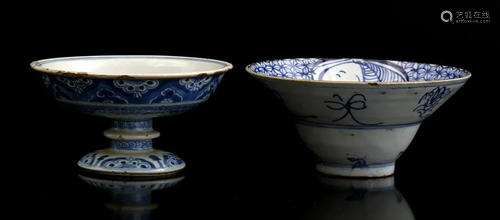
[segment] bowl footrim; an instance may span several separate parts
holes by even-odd
[[[385,177],[390,176],[394,174],[395,166],[395,162],[384,164],[370,165],[360,166],[353,165],[330,164],[326,163],[318,162],[316,165],[316,169],[321,173],[332,176],[350,177],[357,178],[374,178]]]

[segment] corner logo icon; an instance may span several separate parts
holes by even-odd
[[[453,19],[453,13],[447,10],[446,10],[442,12],[441,15],[441,20],[445,22],[449,22],[453,24],[454,24]],[[446,16],[447,15],[449,16]]]

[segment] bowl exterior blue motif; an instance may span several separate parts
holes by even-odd
[[[176,79],[117,79],[95,78],[81,78],[47,74],[42,74],[43,81],[46,87],[56,100],[60,101],[66,105],[83,113],[116,119],[132,119],[151,118],[176,114],[185,112],[196,107],[201,103],[207,100],[216,89],[225,74]]]
[[[436,111],[464,85],[471,75],[468,71],[458,68],[440,65],[411,62],[352,59],[301,58],[264,61],[247,65],[247,71],[266,86],[284,104],[294,117],[296,128],[303,141],[318,157],[317,170],[328,175],[355,177],[379,177],[393,175],[395,163],[411,143],[422,122]]]

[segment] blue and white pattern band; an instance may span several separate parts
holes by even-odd
[[[123,141],[115,140],[111,140],[111,149],[118,150],[138,151],[150,150],[153,149],[153,144],[151,139],[147,140],[127,140]]]
[[[215,91],[222,79],[224,74],[188,78],[168,79],[111,79],[89,78],[77,78],[46,74],[42,74],[42,79],[50,94],[57,100],[61,101],[67,106],[83,113],[105,116],[126,116],[141,115],[150,117],[181,113],[197,107],[201,103],[207,100]]]
[[[441,65],[412,62],[357,59],[334,59],[312,58],[299,58],[295,59],[289,59],[271,60],[253,63],[247,67],[255,73],[276,77],[292,79],[319,80],[344,81],[371,82],[403,82],[426,81],[452,79],[464,77],[469,73],[466,70],[454,67]]]
[[[130,130],[148,130],[152,129],[152,119],[148,119],[146,120],[139,120],[135,121],[123,120],[114,120],[113,119],[111,128],[115,129]]]

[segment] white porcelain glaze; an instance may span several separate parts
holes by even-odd
[[[149,79],[164,79],[182,77],[195,77],[201,74],[206,75],[213,75],[222,73],[232,69],[232,64],[222,61],[204,58],[176,56],[142,55],[114,55],[112,56],[88,56],[68,57],[54,58],[35,61],[31,63],[31,67],[38,71],[58,75],[109,78],[126,77],[130,79],[134,78]]]

